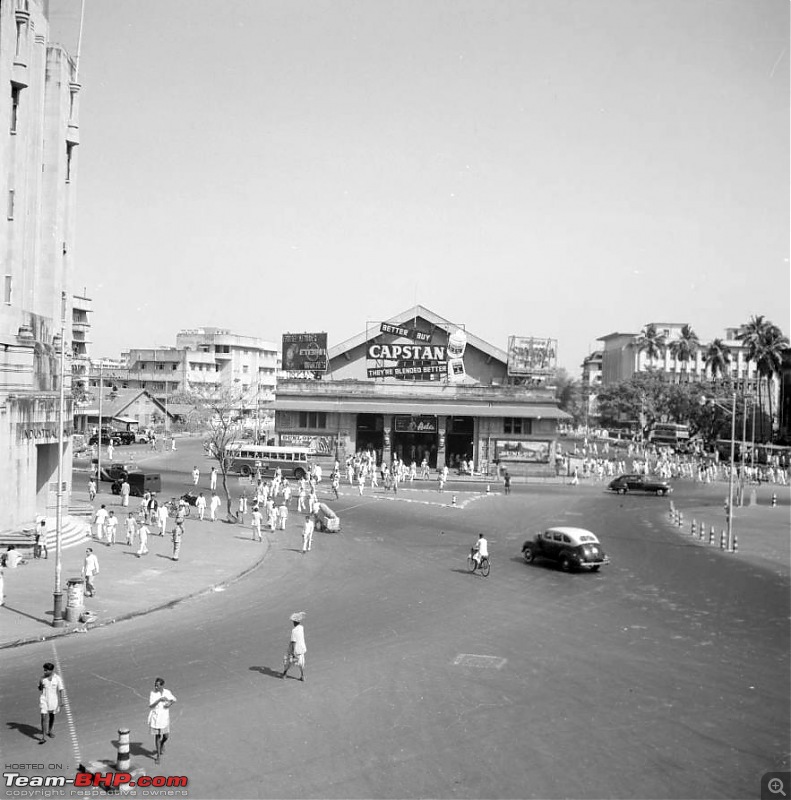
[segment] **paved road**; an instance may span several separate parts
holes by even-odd
[[[71,765],[76,747],[84,760],[111,756],[114,734],[121,725],[132,726],[133,753],[155,774],[145,722],[147,693],[156,675],[164,675],[176,697],[171,748],[159,773],[190,776],[191,798],[250,797],[679,797],[753,797],[763,771],[789,767],[789,577],[693,544],[664,524],[666,502],[652,497],[605,497],[597,488],[519,487],[510,498],[458,494],[462,509],[450,509],[435,491],[402,493],[397,501],[347,495],[337,504],[345,524],[342,535],[317,535],[314,551],[302,557],[296,536],[276,538],[264,567],[226,591],[173,610],[52,644],[44,643],[5,653],[0,702],[6,727],[1,740],[6,760],[44,759]],[[566,575],[547,565],[525,565],[518,552],[526,533],[551,522],[587,526],[599,532],[614,563],[599,574]],[[59,721],[59,738],[39,748],[30,737],[37,720],[35,685],[41,663],[56,652],[68,686],[75,738],[70,738],[65,718]],[[307,610],[308,682],[277,678],[294,610]],[[463,560],[481,529],[489,530],[494,567],[488,580],[467,574]]]

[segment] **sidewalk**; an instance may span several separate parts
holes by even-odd
[[[96,596],[85,598],[85,610],[96,614],[96,623],[67,623],[61,628],[52,627],[53,594],[55,585],[54,547],[46,559],[33,559],[14,569],[4,569],[5,604],[0,608],[0,649],[61,636],[139,616],[232,583],[261,564],[269,549],[268,539],[274,534],[264,532],[264,543],[253,542],[248,516],[247,525],[199,521],[193,508],[192,515],[186,521],[179,562],[172,561],[171,519],[166,536],[151,535],[148,540],[149,554],[140,558],[135,555],[137,548],[122,543],[109,546],[96,540],[62,550],[61,586],[65,613],[67,579],[80,576],[86,547],[92,547],[99,560],[100,570],[96,583]],[[106,503],[121,519],[116,541],[125,542],[123,523],[127,510],[121,508],[117,497],[104,493],[96,498],[96,503]],[[158,529],[152,525],[152,533]]]

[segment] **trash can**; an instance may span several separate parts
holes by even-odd
[[[68,622],[78,622],[80,616],[84,611],[84,579],[80,577],[76,577],[67,579],[67,595],[65,613],[65,620]]]

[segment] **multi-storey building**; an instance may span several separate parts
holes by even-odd
[[[145,389],[162,401],[177,394],[198,394],[210,398],[229,388],[239,392],[245,409],[249,410],[273,405],[280,356],[276,345],[258,338],[236,334],[226,329],[205,327],[181,331],[177,334],[176,347],[132,349],[123,356],[124,365],[103,365],[103,381],[116,383],[119,388],[136,388]],[[98,371],[94,368],[90,385],[99,385]]]
[[[582,366],[582,372],[581,387],[585,411],[585,416],[586,424],[591,417],[595,417],[597,413],[597,405],[596,401],[598,393],[602,385],[602,371],[603,351],[597,350],[588,355],[584,360]]]
[[[93,311],[91,299],[83,296],[75,295],[73,299],[71,330],[72,334],[72,352],[71,369],[72,379],[75,384],[81,383],[86,387],[89,377],[91,364],[90,355],[90,334],[91,324],[89,314]]]
[[[0,209],[0,360],[0,453],[0,484],[5,502],[0,503],[0,529],[18,526],[53,507],[57,499],[58,441],[65,441],[63,456],[67,503],[72,459],[69,438],[59,435],[59,421],[71,419],[70,386],[64,388],[66,413],[61,413],[60,382],[70,383],[69,366],[61,374],[59,348],[70,351],[75,200],[80,86],[74,61],[60,45],[50,43],[46,3],[41,0],[0,0]]]
[[[664,373],[675,381],[699,381],[710,380],[712,376],[705,359],[706,346],[702,343],[693,357],[685,362],[674,355],[672,343],[679,340],[684,323],[669,323],[657,322],[652,324],[664,339],[664,345],[659,357],[652,357],[638,345],[640,333],[612,333],[598,338],[604,344],[601,361],[602,386],[607,386],[630,378],[635,374],[651,368]],[[730,362],[727,375],[722,376],[751,389],[755,388],[757,377],[757,368],[755,363],[748,360],[746,346],[736,338],[741,328],[726,328],[724,342],[730,350]]]

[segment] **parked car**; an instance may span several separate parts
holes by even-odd
[[[595,572],[610,561],[606,555],[596,535],[586,529],[570,527],[553,527],[525,542],[522,548],[523,557],[527,563],[532,564],[537,557],[557,562],[564,572],[585,569]]]
[[[135,444],[137,436],[135,431],[113,431],[111,436],[116,437],[120,440],[120,444],[124,445],[128,445]]]
[[[146,491],[159,493],[161,490],[161,477],[159,473],[149,473],[141,471],[136,471],[127,473],[126,478],[130,485],[130,495],[136,497],[142,497]],[[120,495],[123,478],[119,478],[112,483],[111,490],[114,495]]]
[[[134,463],[113,462],[109,462],[102,458],[101,480],[112,482],[119,480],[123,480],[129,473],[139,471],[139,468]],[[95,469],[99,460],[95,458],[92,461],[93,468]]]
[[[624,474],[611,481],[608,486],[609,489],[620,494],[624,494],[630,491],[640,491],[654,493],[660,496],[666,495],[672,491],[670,484],[666,480],[652,478],[648,476],[633,474]]]
[[[114,431],[103,431],[101,435],[101,445],[108,445],[112,443],[114,447],[122,445],[122,440],[119,434]],[[88,441],[89,446],[96,445],[99,439],[98,434],[93,434]]]

